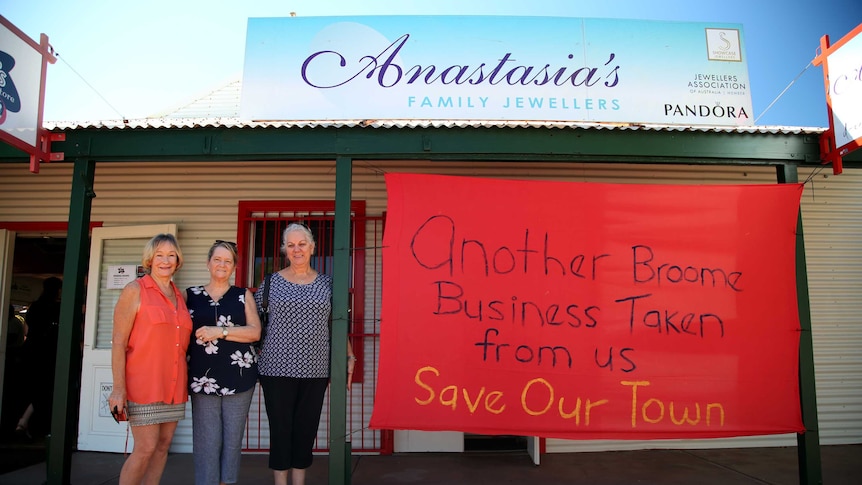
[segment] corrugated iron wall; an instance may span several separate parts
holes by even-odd
[[[800,181],[810,179],[803,194],[802,208],[811,309],[819,424],[823,444],[852,444],[862,442],[862,297],[859,292],[862,287],[862,169],[845,169],[843,174],[834,176],[828,167],[824,170],[800,170]]]
[[[176,222],[187,263],[175,279],[180,288],[207,281],[206,252],[213,240],[235,238],[238,200],[284,200],[335,199],[334,162],[198,162],[190,163],[101,163],[97,164],[92,219],[107,226]],[[818,405],[822,444],[862,443],[862,299],[855,295],[862,282],[862,170],[846,169],[843,175],[833,176],[830,170],[800,169],[800,180],[808,180],[802,202],[812,315]],[[775,168],[708,165],[688,166],[662,165],[483,162],[359,162],[354,162],[353,199],[366,200],[368,216],[380,216],[386,209],[385,172],[410,172],[505,178],[622,183],[721,184],[776,183]],[[66,221],[68,216],[71,164],[46,164],[38,175],[30,174],[24,165],[0,165],[0,221]],[[547,440],[548,452],[646,448],[685,448],[795,445],[795,435],[699,441],[689,440],[657,441],[581,441]],[[380,281],[367,281],[366,311],[380,315]],[[190,425],[178,429],[175,449],[187,448],[191,441]],[[380,275],[380,260],[370,257],[366,260],[367,275]],[[366,372],[377,372],[370,361]],[[366,412],[351,408],[351,414]]]

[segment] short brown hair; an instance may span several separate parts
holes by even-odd
[[[220,247],[225,249],[229,251],[234,261],[234,264],[237,264],[238,254],[237,244],[231,241],[220,240],[216,240],[209,250],[208,255],[207,261],[211,260],[213,256],[215,249]]]
[[[181,269],[183,262],[183,257],[182,252],[174,235],[167,233],[161,233],[153,237],[146,245],[143,252],[142,260],[142,264],[147,274],[151,272],[152,263],[156,250],[161,243],[165,242],[170,243],[174,248],[177,254],[177,270]]]

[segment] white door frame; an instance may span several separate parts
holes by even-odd
[[[541,438],[537,436],[527,436],[527,451],[534,465],[540,465],[541,443]]]
[[[15,237],[16,233],[13,231],[5,229],[0,229],[0,320],[0,354],[0,403],[3,403],[3,394],[6,354],[6,347],[8,327],[8,309],[11,298],[11,286],[14,252]]]
[[[176,234],[176,224],[151,225],[92,228],[85,317],[78,441],[78,450],[87,451],[123,452],[133,449],[133,439],[128,431],[127,423],[115,423],[108,409],[107,398],[112,389],[111,348],[96,348],[98,327],[113,327],[111,308],[100,312],[100,302],[104,291],[105,297],[117,298],[121,290],[107,289],[107,262],[103,261],[104,242],[108,240],[141,239],[142,243],[123,251],[122,262],[113,261],[109,264],[140,265],[145,242],[158,233]]]

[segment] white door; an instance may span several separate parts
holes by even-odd
[[[120,266],[139,267],[145,244],[155,235],[161,233],[176,234],[176,224],[94,228],[92,233],[86,303],[78,443],[78,450],[116,452],[132,451],[133,443],[130,432],[127,439],[127,424],[114,422],[107,405],[107,398],[112,390],[111,355],[111,341],[113,325],[113,310],[121,292],[113,278],[109,278],[109,268]]]
[[[540,437],[534,436],[527,436],[527,449],[528,453],[532,460],[535,466],[540,464],[540,444],[541,440]]]

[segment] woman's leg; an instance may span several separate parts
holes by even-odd
[[[160,433],[159,429],[161,425],[146,425],[144,426],[135,426],[131,427],[131,431],[134,438],[134,446],[132,452],[125,461],[120,473],[119,482],[120,485],[137,485],[141,483],[156,449]]]
[[[178,424],[176,421],[155,425],[158,429],[158,436],[156,446],[145,472],[142,482],[145,485],[159,485],[160,480],[164,470],[168,453],[174,433]]]
[[[274,485],[288,485],[288,476],[289,470],[273,470],[273,475]]]
[[[300,379],[260,376],[270,427],[270,453],[269,466],[273,471],[274,485],[287,485],[289,474],[293,485],[304,485],[306,474],[304,469],[311,465],[313,457],[312,451],[318,428],[323,401],[328,384],[328,379]]]
[[[286,471],[293,467],[291,465],[293,453],[291,437],[293,433],[294,412],[297,387],[297,379],[260,375],[259,380],[263,389],[266,409],[269,423],[270,439],[269,468],[278,471],[285,471],[284,477],[286,481]],[[282,479],[279,474],[275,474],[276,484]]]
[[[313,459],[313,448],[317,435],[325,393],[328,386],[328,378],[318,379],[300,379],[299,390],[293,420],[292,448],[293,452],[290,468],[295,472],[299,469],[305,469],[311,466]],[[297,482],[294,478],[294,484],[303,482]]]
[[[27,405],[27,407],[22,415],[19,420],[16,427],[16,433],[17,433],[30,437],[29,430],[29,422],[34,410],[33,403]]]
[[[301,469],[295,468],[291,470],[291,485],[305,485],[306,469]]]
[[[254,387],[247,391],[233,395],[221,397],[221,409],[223,437],[221,455],[221,474],[220,483],[231,484],[238,482],[243,440],[247,422],[247,418],[254,391]]]
[[[192,408],[194,476],[196,485],[218,485],[220,481],[219,472],[219,458],[222,446],[222,437],[221,433],[222,427],[221,402],[223,398],[218,396],[195,393],[191,395]]]

